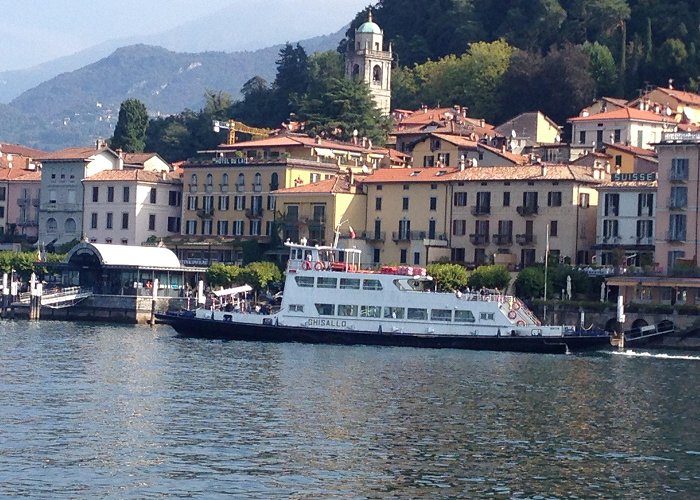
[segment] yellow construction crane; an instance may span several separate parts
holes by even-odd
[[[236,132],[239,132],[252,135],[253,139],[258,139],[266,137],[277,131],[275,129],[257,128],[249,126],[241,122],[230,120],[225,121],[213,120],[213,131],[217,133],[222,129],[229,130],[228,135],[227,144],[231,145],[236,143]]]

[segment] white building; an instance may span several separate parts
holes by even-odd
[[[649,111],[632,108],[623,108],[610,111],[602,112],[590,115],[585,111],[579,116],[568,120],[572,127],[571,144],[571,161],[590,152],[603,149],[605,144],[623,144],[648,149],[653,149],[653,145],[661,140],[662,133],[676,131],[676,124],[672,119],[666,116]]]
[[[85,179],[83,183],[85,188],[83,233],[91,243],[130,245],[140,245],[149,241],[153,242],[165,237],[180,233],[181,215],[182,183],[178,176],[172,173],[145,171],[136,169],[102,171]]]
[[[629,173],[625,174],[613,174],[612,181],[598,186],[599,198],[597,220],[597,232],[595,249],[597,262],[603,265],[632,266],[651,266],[654,262],[654,251],[657,185],[656,173]]]
[[[83,179],[102,171],[119,169],[123,164],[121,159],[117,153],[106,147],[91,148],[71,148],[58,151],[38,159],[42,166],[39,219],[39,242],[61,244],[76,239],[81,239],[83,224]]]

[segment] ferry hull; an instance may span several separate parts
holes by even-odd
[[[561,337],[515,336],[468,336],[417,334],[406,334],[394,332],[365,332],[350,330],[342,330],[228,322],[165,313],[155,315],[160,323],[170,324],[181,336],[216,339],[273,342],[294,342],[320,344],[365,345],[482,350],[560,354],[600,348],[610,347],[610,338],[605,335],[574,335]]]

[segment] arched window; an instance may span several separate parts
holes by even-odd
[[[210,172],[208,175],[207,173],[206,184],[210,186],[213,184],[213,176]]]
[[[229,177],[227,173],[224,173],[222,177],[222,184],[227,186],[229,183]]]
[[[191,183],[192,185],[196,185],[198,181],[197,179],[197,175],[196,174],[192,174],[191,177]]]
[[[360,69],[359,64],[354,64],[352,70],[352,77],[354,78],[358,78],[359,76]]]
[[[270,186],[270,190],[277,190],[279,187],[279,177],[277,173],[272,173],[271,177]]]
[[[49,218],[47,221],[47,232],[50,233],[56,233],[57,229],[57,222],[55,218]]]
[[[380,65],[375,65],[373,68],[373,82],[376,83],[380,83],[382,80],[382,70]]]
[[[254,184],[256,185],[260,185],[261,183],[261,175],[260,173],[256,173],[254,177]]]
[[[237,185],[242,186],[246,185],[245,184],[245,177],[243,173],[239,173],[238,178]]]
[[[72,234],[76,232],[76,222],[73,218],[69,218],[65,221],[64,228],[66,234]]]

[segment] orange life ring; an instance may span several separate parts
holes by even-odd
[[[510,310],[508,314],[508,318],[512,320],[516,318],[517,317],[517,313],[513,310]]]
[[[520,305],[518,302],[514,302],[512,306],[512,309],[516,311],[520,309],[521,306]]]
[[[518,320],[517,325],[518,326],[522,327],[525,326],[525,322],[522,320]]]
[[[310,270],[311,268],[311,262],[305,260],[302,264],[302,269],[306,270]]]
[[[322,262],[318,261],[317,261],[314,266],[315,270],[319,271],[324,269],[324,265]]]

